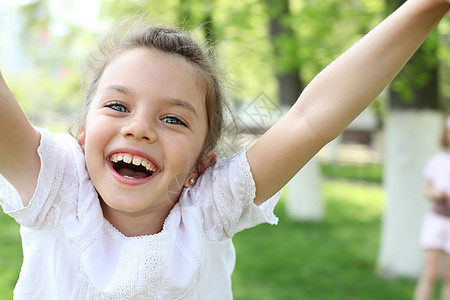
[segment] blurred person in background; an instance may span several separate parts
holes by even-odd
[[[425,264],[415,292],[415,300],[419,300],[432,299],[434,293],[435,285],[439,277],[441,263],[445,263],[445,274],[442,285],[441,299],[450,300],[450,265],[447,261],[450,253],[450,116],[447,116],[441,142],[443,148],[443,152],[437,154],[430,159],[425,169],[426,186],[425,191],[426,195],[432,202],[431,210],[425,216],[420,239],[420,245],[425,251]]]

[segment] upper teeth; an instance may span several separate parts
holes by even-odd
[[[132,163],[132,164],[137,166],[141,165],[147,169],[148,171],[152,171],[152,172],[156,171],[156,169],[155,165],[146,159],[142,157],[136,156],[134,156],[130,154],[118,153],[119,154],[114,154],[110,157],[110,161],[116,163],[120,161],[124,161],[123,162],[128,164]]]

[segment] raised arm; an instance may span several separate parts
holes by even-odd
[[[1,105],[0,116],[0,172],[18,191],[24,204],[27,205],[33,194],[35,189],[40,168],[40,160],[37,153],[40,137],[39,133],[33,128],[16,100],[6,84],[0,72],[0,101]]]
[[[445,191],[440,189],[437,189],[435,188],[430,180],[426,180],[425,190],[425,194],[429,199],[434,200],[441,200],[446,198],[447,196]]]
[[[340,134],[357,115],[373,101],[398,73],[440,20],[449,10],[450,2],[446,0],[409,0],[357,43],[316,76],[303,92],[291,110],[249,149],[247,155],[256,184],[256,196],[255,203],[259,204],[279,190],[327,143]]]

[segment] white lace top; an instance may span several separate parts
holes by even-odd
[[[263,222],[277,224],[277,219],[273,214],[273,209],[279,197],[279,193],[259,207],[254,204],[255,186],[244,150],[230,159],[219,161],[202,175],[195,186],[184,190],[179,202],[174,206],[164,224],[163,229],[159,234],[137,237],[126,237],[104,219],[96,191],[90,180],[84,164],[84,156],[77,142],[68,135],[52,136],[47,130],[41,130],[41,143],[38,150],[41,160],[41,168],[36,191],[29,205],[24,207],[16,190],[4,179],[0,177],[0,202],[5,212],[15,218],[21,225],[24,259],[19,279],[14,291],[15,299],[228,299],[232,299],[231,276],[235,262],[235,254],[231,239],[236,232]]]

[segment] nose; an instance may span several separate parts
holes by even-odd
[[[144,117],[132,117],[126,125],[121,128],[121,134],[125,137],[130,137],[134,138],[138,140],[142,140],[146,141],[150,143],[154,143],[157,139],[157,135],[149,119]]]

